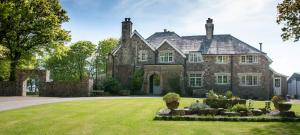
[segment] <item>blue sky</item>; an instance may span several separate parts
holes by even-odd
[[[263,49],[274,62],[270,66],[278,72],[289,76],[294,72],[300,72],[300,42],[293,42],[291,41],[283,42],[280,37],[281,31],[280,25],[276,24],[276,6],[279,1],[269,0],[192,0],[61,0],[62,6],[67,12],[70,18],[69,22],[63,25],[64,28],[71,31],[72,39],[71,43],[81,40],[89,40],[96,44],[101,40],[110,37],[120,38],[121,29],[121,22],[126,17],[132,18],[133,26],[145,39],[155,32],[162,31],[166,28],[171,31],[175,31],[178,35],[200,35],[205,34],[205,20],[209,17],[214,19],[215,28],[214,31],[215,34],[230,34],[259,49],[259,42],[263,42]]]

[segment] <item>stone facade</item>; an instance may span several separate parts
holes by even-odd
[[[249,45],[230,35],[213,35],[214,26],[212,23],[212,19],[208,19],[205,26],[206,30],[206,35],[194,36],[178,36],[176,33],[165,30],[162,32],[158,32],[145,39],[135,30],[132,33],[132,23],[128,17],[122,23],[122,43],[109,55],[108,64],[108,74],[119,80],[123,85],[129,88],[133,73],[138,68],[144,69],[144,77],[142,91],[151,94],[151,76],[155,74],[160,77],[160,87],[162,91],[166,91],[170,90],[170,83],[167,83],[172,73],[178,76],[182,95],[204,96],[207,91],[212,89],[219,93],[223,93],[230,89],[236,95],[244,98],[267,99],[274,95],[272,86],[275,73],[271,71],[269,66],[272,62],[265,53]],[[218,63],[219,55],[224,59],[223,63]],[[286,94],[285,90],[282,90],[282,95]],[[283,88],[286,82],[282,81]],[[220,84],[220,80],[226,82]],[[197,57],[195,60],[193,57]]]

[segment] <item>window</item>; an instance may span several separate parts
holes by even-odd
[[[145,50],[140,50],[139,53],[139,61],[147,61],[148,60],[147,57],[148,59],[147,51]]]
[[[281,87],[281,79],[279,78],[277,78],[273,81],[276,81],[274,83],[275,87]]]
[[[244,64],[249,64],[258,63],[258,56],[254,55],[245,55],[241,56],[241,63]]]
[[[230,82],[230,73],[217,73],[216,75],[215,73],[216,79],[216,84],[229,84]]]
[[[259,84],[259,76],[257,75],[244,75],[240,76],[240,85],[243,86],[258,86]]]
[[[228,56],[220,55],[216,57],[216,63],[221,64],[227,64],[228,63],[228,59],[229,57]]]
[[[159,57],[161,63],[170,63],[174,61],[173,56],[173,52],[171,51],[162,51],[164,52],[160,52]]]
[[[191,87],[201,87],[202,85],[202,74],[200,74],[192,73],[191,75],[190,73],[189,79],[189,83]]]
[[[201,53],[190,53],[189,56],[189,62],[194,63],[198,63],[202,61],[202,57]]]

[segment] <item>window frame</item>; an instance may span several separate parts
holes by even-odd
[[[189,61],[188,59],[189,63],[199,63],[203,62],[202,54],[199,52],[190,52],[189,55]]]
[[[195,88],[199,87],[203,87],[203,73],[189,73],[189,86]],[[193,81],[191,80],[194,79]],[[201,80],[196,80],[199,79]]]
[[[159,54],[159,63],[173,63],[174,61],[174,51],[160,51]]]
[[[240,58],[240,64],[258,64],[258,62],[259,56],[257,55],[241,55]]]
[[[216,81],[215,79],[216,83],[216,84],[221,85],[227,85],[231,83],[231,77],[230,73],[215,73]],[[227,82],[224,81],[225,79],[226,81]],[[220,81],[221,79],[221,83]]]
[[[146,50],[140,50],[139,53],[139,60],[140,62],[144,62],[148,61],[148,51]],[[144,54],[144,58],[143,60],[143,56]]]
[[[216,58],[216,63],[219,64],[228,64],[229,62],[229,56],[227,55],[217,55]],[[220,59],[219,58],[221,58],[221,62]]]
[[[244,74],[240,74],[239,77],[239,85],[242,86],[260,86],[261,84],[260,85],[261,74],[257,73],[252,73],[254,74],[248,73]]]

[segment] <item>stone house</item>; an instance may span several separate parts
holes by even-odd
[[[123,86],[130,88],[131,81],[135,70],[143,69],[144,73],[142,91],[148,94],[160,95],[170,90],[180,90],[182,95],[204,96],[207,91],[212,89],[220,94],[230,89],[236,95],[245,98],[267,99],[274,95],[283,95],[287,93],[286,87],[275,87],[274,82],[278,85],[285,85],[286,81],[286,76],[282,75],[271,70],[269,66],[272,62],[265,52],[255,48],[229,34],[214,34],[214,27],[213,20],[208,18],[205,25],[206,35],[184,36],[180,36],[174,32],[169,31],[165,29],[163,32],[157,32],[145,39],[139,34],[136,30],[132,31],[132,23],[130,18],[126,18],[122,23],[122,33],[120,45],[109,54],[107,68],[107,74],[119,80]]]
[[[294,73],[288,80],[288,95],[289,95],[294,98],[299,98],[300,94],[300,73]]]

